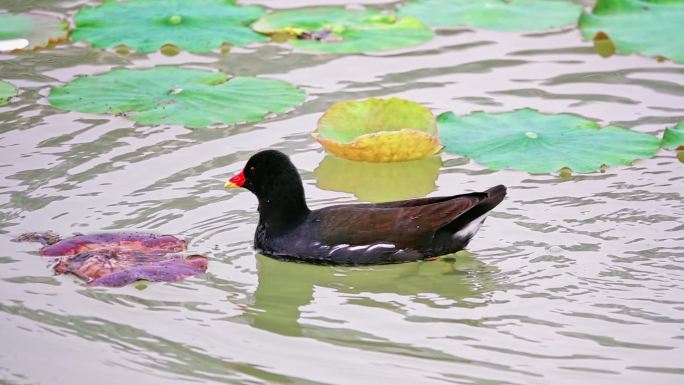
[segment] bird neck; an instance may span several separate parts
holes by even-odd
[[[304,190],[301,181],[298,183],[292,183],[286,188],[281,187],[279,190],[272,190],[263,196],[259,196],[259,223],[265,227],[270,232],[285,232],[296,226],[305,220],[310,211],[306,204]]]

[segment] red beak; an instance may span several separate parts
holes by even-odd
[[[243,186],[246,180],[243,171],[242,171],[231,178],[225,183],[224,187],[228,189],[236,188],[241,187]]]

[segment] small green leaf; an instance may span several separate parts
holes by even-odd
[[[252,26],[256,31],[274,36],[279,40],[284,34],[293,37],[291,43],[297,47],[308,50],[338,53],[356,53],[382,51],[403,48],[422,43],[433,38],[435,34],[420,21],[410,17],[398,18],[392,14],[387,14],[373,9],[355,10],[330,7],[332,8],[314,8],[280,11],[265,16]]]
[[[527,171],[531,173],[549,173],[561,170],[562,177],[576,173],[588,173],[602,169],[603,165],[610,166],[629,165],[634,160],[654,156],[659,146],[659,140],[653,136],[614,126],[600,128],[596,123],[577,116],[567,114],[547,115],[531,109],[521,109],[516,111],[498,114],[489,114],[478,112],[465,116],[459,117],[450,112],[440,115],[437,120],[442,141],[446,146],[446,151],[468,157],[493,169],[511,169]]]
[[[125,45],[139,52],[153,52],[168,44],[193,52],[207,52],[220,47],[225,42],[240,46],[253,42],[266,41],[265,37],[255,32],[248,26],[266,12],[262,8],[253,6],[244,7],[235,5],[224,0],[131,0],[129,1],[108,1],[96,7],[87,6],[81,9],[75,17],[76,27],[72,34],[73,41],[88,41],[95,48],[108,48],[120,45]]]
[[[594,47],[594,51],[604,58],[609,57],[615,54],[616,48],[614,44],[607,35],[603,32],[598,32],[593,39]]]
[[[29,13],[19,14],[0,13],[0,52],[16,51],[37,49],[46,47],[51,44],[55,44],[64,41],[68,38],[68,23],[64,20],[49,16]]]
[[[409,16],[414,17],[433,27],[445,27],[468,26],[484,29],[504,31],[535,31],[575,24],[581,12],[581,6],[566,1],[555,0],[414,0],[399,8],[398,12],[399,16]]]
[[[3,81],[0,81],[0,105],[2,105],[7,104],[12,96],[16,95],[17,91],[17,90],[13,85]]]
[[[564,167],[559,170],[559,177],[562,179],[571,179],[572,177],[572,171],[571,169],[567,167]]]
[[[674,127],[669,128],[668,127],[664,133],[661,145],[663,148],[674,149],[684,145],[684,120]]]
[[[98,75],[81,77],[64,86],[52,88],[49,98],[51,105],[60,109],[94,113],[128,113],[127,117],[144,125],[175,124],[195,128],[222,123],[228,125],[244,122],[260,121],[270,113],[282,114],[304,101],[304,93],[294,86],[283,81],[250,77],[235,77],[231,79],[224,73],[173,67],[157,67],[143,70],[121,69]]]
[[[606,35],[614,44],[618,53],[623,54],[637,53],[645,56],[660,57],[666,57],[680,63],[684,63],[684,44],[682,40],[682,28],[684,24],[684,1],[678,0],[598,0],[591,13],[584,12],[579,23],[584,40],[590,40],[600,33]]]

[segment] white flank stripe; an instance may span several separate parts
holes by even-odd
[[[455,233],[452,237],[457,238],[471,238],[479,229],[487,214],[483,214],[483,215],[475,219],[462,229]]]

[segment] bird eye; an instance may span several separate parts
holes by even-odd
[[[251,166],[250,169],[251,172],[253,172],[257,169],[253,166]]]

